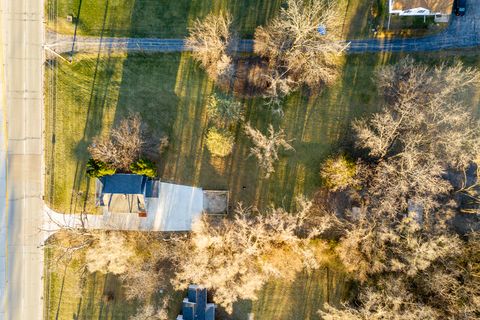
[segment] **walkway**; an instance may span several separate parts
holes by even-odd
[[[385,51],[398,52],[433,51],[446,49],[465,48],[480,46],[480,0],[471,0],[467,2],[467,14],[463,17],[458,17],[452,16],[450,26],[443,32],[436,35],[419,38],[395,39],[377,39],[355,40],[350,41],[350,46],[348,50],[351,53],[374,52],[381,52]],[[102,38],[94,37],[76,37],[75,42],[75,51],[85,52],[97,50],[101,47],[114,51],[143,52],[173,52],[188,51],[192,49],[186,47],[184,39],[129,38],[116,38],[106,37]],[[47,34],[47,47],[58,53],[64,53],[71,52],[72,48],[73,37],[52,33]],[[237,50],[243,52],[249,52],[253,51],[253,40],[250,39],[240,40]]]

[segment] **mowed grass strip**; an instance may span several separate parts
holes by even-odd
[[[46,4],[47,25],[50,29],[60,33],[73,34],[77,25],[77,33],[81,35],[133,37],[183,38],[187,33],[187,27],[197,18],[202,18],[211,12],[229,11],[234,17],[236,25],[241,35],[245,37],[251,37],[256,26],[263,24],[270,18],[277,13],[283,1],[279,0],[244,0],[240,1],[218,0],[214,1],[208,0],[77,0],[48,0]],[[71,22],[67,21],[68,14],[78,19]]]
[[[73,34],[76,28],[78,35],[101,36],[128,37],[181,38],[186,36],[193,21],[198,18],[202,19],[210,12],[230,12],[234,19],[234,25],[240,36],[246,38],[252,38],[256,27],[260,25],[264,25],[274,16],[278,13],[285,0],[244,0],[240,1],[222,0],[93,0],[46,0],[46,6],[47,26],[50,30],[64,34]],[[372,1],[352,0],[339,0],[339,17],[342,21],[342,33],[348,38],[359,38],[372,36],[372,19],[371,15]],[[67,21],[67,15],[74,18],[72,22]]]
[[[295,197],[304,194],[310,197],[321,184],[318,175],[320,163],[329,155],[349,147],[351,137],[350,122],[379,108],[379,99],[372,79],[373,71],[379,63],[384,63],[375,55],[350,56],[346,61],[342,76],[334,86],[319,92],[302,90],[289,96],[283,106],[284,116],[273,115],[260,98],[241,100],[246,110],[246,122],[264,131],[271,122],[277,128],[284,128],[296,151],[281,152],[281,158],[272,177],[265,180],[254,158],[249,156],[250,141],[243,132],[243,125],[239,124],[235,131],[236,141],[232,155],[221,159],[212,157],[204,144],[209,125],[205,109],[209,98],[216,88],[188,53],[180,54],[93,56],[77,56],[72,64],[60,62],[46,69],[46,164],[47,170],[45,199],[53,209],[64,213],[96,211],[94,204],[94,181],[85,176],[85,166],[89,156],[87,148],[95,136],[108,133],[113,124],[132,112],[139,113],[150,129],[152,140],[158,140],[167,134],[170,140],[169,149],[157,160],[161,180],[212,189],[225,189],[231,192],[232,206],[241,201],[247,205],[256,205],[264,208],[271,204],[288,208],[295,202]]]

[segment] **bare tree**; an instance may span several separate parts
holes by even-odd
[[[268,178],[271,174],[275,172],[274,167],[274,163],[279,159],[278,152],[281,147],[287,150],[294,150],[290,144],[291,140],[286,140],[286,136],[283,129],[276,132],[270,124],[268,130],[268,135],[264,135],[258,130],[253,128],[248,124],[244,126],[246,135],[250,137],[254,146],[250,150],[250,154],[256,157],[259,163],[259,165],[265,172],[265,177]]]
[[[194,227],[191,239],[183,250],[178,250],[179,268],[174,282],[177,288],[186,288],[191,282],[215,290],[215,301],[226,308],[228,312],[232,312],[232,304],[239,299],[256,299],[256,293],[268,279],[282,277],[304,267],[315,268],[319,265],[309,245],[311,237],[315,235],[316,231],[309,232],[303,238],[298,235],[302,233],[312,203],[305,201],[300,201],[300,210],[296,213],[288,213],[281,209],[273,209],[265,215],[260,214],[256,215],[241,207],[238,208],[232,220],[224,220],[216,224],[205,219],[200,220]],[[288,252],[288,258],[282,259],[291,263],[281,263],[274,257],[282,251]],[[297,260],[300,264],[293,264]]]
[[[357,301],[356,305],[345,305],[340,310],[327,305],[324,311],[319,311],[323,318],[328,320],[341,319],[413,319],[477,319],[480,308],[480,280],[479,276],[480,268],[480,243],[479,235],[474,233],[470,235],[469,239],[462,243],[454,239],[455,245],[450,247],[450,251],[441,255],[431,252],[424,252],[428,256],[437,255],[437,259],[432,260],[426,268],[410,275],[404,272],[399,272],[383,274],[380,278],[371,278],[368,285],[363,287]]]
[[[120,232],[101,232],[93,245],[86,250],[86,266],[91,273],[95,272],[121,274],[126,271],[131,261],[135,256],[134,248],[127,238],[126,235]]]
[[[175,249],[167,240],[155,233],[148,233],[140,232],[134,236],[134,242],[136,249],[137,255],[135,259],[131,259],[129,264],[125,271],[121,276],[123,286],[125,290],[125,295],[128,300],[147,301],[157,292],[162,289],[167,289],[169,286],[169,278],[164,276],[170,272],[172,267],[171,251]]]
[[[112,129],[108,137],[96,137],[88,149],[94,159],[101,161],[110,165],[117,169],[124,170],[129,170],[129,165],[139,158],[143,147],[145,145],[145,141],[142,135],[141,120],[140,116],[138,114],[134,114],[120,121],[118,126]]]
[[[186,39],[186,45],[192,49],[194,58],[201,63],[211,77],[215,79],[219,77],[224,77],[229,78],[233,72],[233,67],[232,60],[229,53],[235,44],[234,37],[230,29],[232,21],[230,13],[222,13],[216,14],[212,13],[206,16],[205,20],[196,20],[191,28],[189,28],[189,35]]]
[[[311,87],[316,87],[322,84],[330,84],[337,78],[343,55],[348,44],[341,41],[339,33],[342,15],[338,11],[338,4],[334,1],[315,0],[311,1],[295,0],[288,0],[286,8],[282,8],[279,16],[275,18],[265,27],[258,27],[255,33],[254,51],[261,56],[268,59],[272,73],[268,76],[270,89],[266,93],[273,99],[289,92],[295,87],[304,83]]]
[[[351,306],[346,305],[341,310],[328,305],[325,306],[326,311],[318,311],[324,320],[387,320],[385,319],[396,320],[439,319],[438,314],[435,310],[428,306],[415,300],[411,293],[409,293],[404,283],[399,278],[391,277],[386,280],[381,281],[380,285],[381,289],[368,288],[362,291],[358,298],[362,306],[356,308]]]
[[[463,170],[475,159],[477,151],[480,146],[480,124],[464,104],[460,102],[459,94],[479,83],[480,73],[473,69],[463,67],[461,63],[450,66],[442,65],[435,68],[430,68],[417,64],[408,57],[395,66],[383,68],[379,73],[378,81],[386,98],[387,104],[384,110],[374,115],[368,120],[357,121],[354,126],[358,139],[358,145],[369,150],[370,155],[377,163],[372,174],[367,177],[370,193],[380,199],[381,203],[377,203],[379,210],[392,208],[397,208],[397,212],[407,209],[409,201],[421,205],[426,213],[437,205],[439,196],[451,190],[451,184],[444,178],[447,170]]]

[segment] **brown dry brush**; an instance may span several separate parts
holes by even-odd
[[[379,80],[387,103],[384,110],[365,121],[360,121],[355,124],[359,146],[368,149],[372,162],[361,177],[363,184],[361,209],[339,216],[325,210],[325,219],[331,221],[338,231],[344,229],[336,250],[345,267],[362,282],[361,291],[356,305],[347,305],[339,309],[327,305],[321,316],[327,319],[471,319],[480,317],[479,280],[479,234],[471,234],[467,241],[460,239],[449,227],[448,221],[458,210],[446,172],[464,170],[477,158],[480,135],[480,126],[458,95],[477,84],[480,78],[478,71],[464,67],[459,63],[450,66],[444,65],[434,68],[422,66],[407,58],[395,66],[387,67],[379,72]]]
[[[325,310],[320,312],[323,318],[328,320],[353,319],[457,319],[465,320],[476,319],[480,316],[480,241],[478,233],[473,233],[465,243],[454,238],[447,252],[440,254],[431,252],[423,254],[429,257],[438,256],[432,260],[426,268],[408,274],[400,272],[391,272],[375,278],[370,279],[369,284],[362,286],[357,305],[345,304],[341,309],[326,305]]]

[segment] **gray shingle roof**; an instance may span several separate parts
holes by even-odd
[[[133,174],[116,174],[109,176],[105,176],[100,179],[103,185],[103,194],[135,194],[144,195],[146,190],[147,178],[144,176]]]

